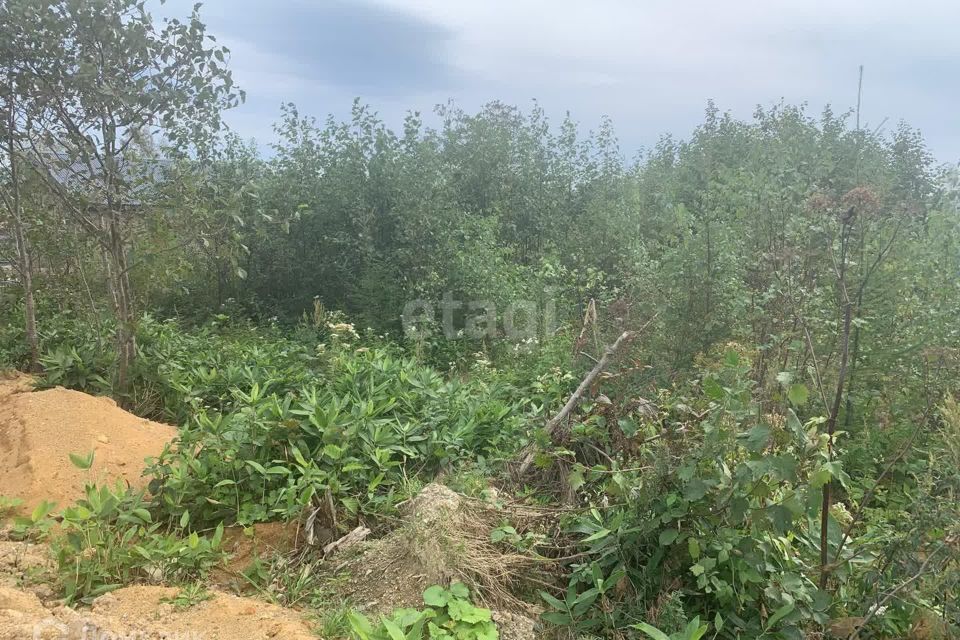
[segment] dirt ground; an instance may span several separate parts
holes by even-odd
[[[135,638],[139,640],[284,640],[317,640],[309,624],[300,613],[264,602],[211,590],[208,599],[190,606],[178,607],[174,601],[180,592],[178,588],[140,585],[121,588],[98,598],[89,610],[70,609],[54,601],[43,601],[34,591],[4,584],[0,579],[0,640],[20,640],[30,638],[41,638],[51,640],[89,640],[93,638]]]
[[[221,548],[231,555],[224,565],[211,570],[209,581],[217,587],[233,591],[244,591],[250,587],[239,575],[248,569],[255,559],[260,558],[267,560],[276,555],[291,553],[302,541],[299,535],[299,521],[277,522],[258,523],[248,528],[232,527],[225,529]]]
[[[174,603],[181,590],[173,587],[138,585],[125,587],[102,596],[88,610],[64,607],[53,586],[56,579],[53,559],[48,546],[0,539],[0,640],[20,640],[34,638],[50,640],[160,640],[287,640],[317,640],[309,621],[302,613],[250,598],[239,597],[216,589],[209,589],[210,598],[190,606],[179,607]]]
[[[121,480],[134,486],[143,486],[145,480],[142,476],[146,458],[158,455],[176,433],[176,428],[140,418],[120,409],[112,400],[61,388],[33,392],[29,376],[8,373],[0,376],[0,495],[23,499],[22,512],[28,512],[45,499],[63,508],[82,496],[84,484],[92,480],[100,483]],[[95,452],[91,470],[80,470],[70,462],[69,453],[85,455],[91,451]]]

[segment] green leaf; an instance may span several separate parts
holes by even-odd
[[[786,534],[790,529],[792,525],[794,514],[787,507],[780,505],[773,505],[767,509],[768,515],[776,530],[781,534]]]
[[[382,620],[382,624],[390,636],[391,640],[406,640],[405,635],[398,625],[385,617]]]
[[[460,598],[465,599],[469,598],[470,593],[469,589],[466,585],[461,582],[453,582],[450,586],[449,593],[454,596]]]
[[[490,610],[472,605],[469,601],[460,599],[450,600],[448,607],[448,612],[453,619],[472,624],[490,621],[492,616]]]
[[[684,488],[684,498],[692,503],[700,500],[707,494],[709,488],[704,481],[699,478],[694,478],[688,482]]]
[[[788,398],[793,405],[800,406],[804,405],[808,402],[809,393],[808,388],[803,383],[797,383],[790,386],[788,392]]]
[[[87,455],[83,456],[79,454],[69,453],[69,458],[73,465],[79,469],[84,470],[89,470],[92,466],[94,458],[95,452],[91,451]]]
[[[447,591],[438,585],[434,585],[425,590],[423,594],[423,599],[425,604],[432,607],[443,607],[447,605],[449,600],[449,595]]]
[[[347,616],[349,622],[351,627],[360,640],[372,640],[374,631],[369,619],[359,612],[354,611],[350,611]]]
[[[343,449],[335,444],[328,444],[324,446],[323,453],[325,455],[333,460],[339,460],[343,455]]]
[[[767,447],[771,435],[771,431],[770,427],[764,424],[758,424],[749,431],[746,438],[746,445],[749,450],[753,452],[759,452],[763,450]]]
[[[253,460],[246,460],[246,464],[253,468],[260,474],[265,476],[267,475],[266,470],[261,464]]]
[[[475,634],[475,640],[499,640],[499,634],[495,624],[491,622],[487,622],[479,625],[474,625],[474,627],[471,631]]]
[[[714,400],[721,400],[725,397],[725,392],[721,385],[713,378],[706,378],[703,382],[704,391],[708,397]]]
[[[603,528],[601,529],[585,539],[581,542],[592,542],[604,538],[612,532],[608,529]]]
[[[684,640],[699,640],[706,632],[709,626],[705,625],[700,625],[699,615],[689,622],[683,633]]]
[[[31,514],[30,519],[34,524],[46,517],[54,508],[55,504],[44,500],[34,508]]]
[[[730,367],[735,367],[739,365],[741,360],[740,354],[736,351],[732,349],[728,349],[725,353],[724,358],[724,362],[725,366]]]
[[[568,476],[568,482],[569,488],[574,492],[585,484],[585,479],[582,470],[578,469],[574,469]]]
[[[775,611],[773,615],[767,622],[766,629],[769,630],[778,622],[791,613],[795,608],[795,603],[787,603]]]
[[[669,546],[677,539],[679,535],[679,531],[676,529],[666,529],[660,533],[659,538],[659,544],[662,546]]]
[[[667,634],[652,626],[644,622],[637,623],[639,624],[632,625],[632,627],[645,633],[655,640],[672,640]]]

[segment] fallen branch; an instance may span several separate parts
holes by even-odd
[[[338,551],[343,550],[360,543],[371,533],[371,530],[363,526],[359,526],[339,539],[324,546],[323,551],[324,558]]]
[[[560,424],[567,418],[599,375],[607,366],[613,356],[625,345],[652,323],[656,316],[655,314],[639,331],[624,331],[613,344],[609,345],[591,370],[584,378],[560,411],[547,422],[545,429],[552,439]],[[536,452],[534,446],[529,446],[518,469],[518,476],[523,476],[529,469],[534,460]]]

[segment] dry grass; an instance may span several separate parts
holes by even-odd
[[[552,561],[531,552],[512,551],[504,545],[491,543],[491,532],[506,519],[519,530],[544,514],[522,508],[496,507],[487,502],[466,498],[441,485],[431,484],[404,506],[405,519],[403,524],[383,538],[363,545],[346,557],[332,559],[334,573],[348,572],[353,579],[342,587],[342,594],[363,608],[385,612],[397,607],[417,607],[422,605],[422,593],[428,586],[459,581],[470,587],[475,600],[491,608],[531,614],[536,608],[514,595],[535,580],[532,576],[548,568]]]

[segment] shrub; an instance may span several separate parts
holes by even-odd
[[[375,626],[364,615],[352,611],[348,618],[356,640],[394,640],[399,637],[408,640],[428,639],[433,640],[497,640],[499,635],[491,616],[491,610],[474,606],[469,599],[469,589],[461,583],[455,582],[448,589],[438,586],[429,587],[423,595],[426,608],[422,610],[398,609],[388,617],[382,616],[379,624]]]

